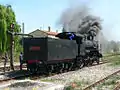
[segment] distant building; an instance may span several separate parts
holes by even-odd
[[[38,29],[28,34],[33,35],[33,37],[47,37],[47,33],[46,33],[43,31]]]
[[[38,29],[30,33],[28,33],[34,37],[48,37],[58,39],[58,38],[54,36],[58,34],[57,32],[51,32],[50,27],[48,27],[48,30],[40,30]],[[20,43],[22,46],[22,39],[21,37]]]
[[[46,30],[40,30],[38,29],[28,34],[33,35],[33,37],[47,37],[56,38],[55,35],[59,34],[56,32],[51,32],[50,27],[48,27],[48,30],[44,31]]]

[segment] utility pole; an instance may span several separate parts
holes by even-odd
[[[23,34],[14,32],[14,24],[11,24],[10,29],[11,27],[10,31],[7,31],[8,35],[9,33],[11,37],[10,42],[10,67],[14,72],[14,36],[18,35],[16,36],[20,35],[21,36],[22,34],[22,38],[24,36],[28,36],[33,37],[33,36],[28,34],[24,34],[24,23],[22,24],[23,26],[22,30],[23,28]],[[23,42],[22,41],[22,43],[23,43]]]
[[[24,23],[22,23],[22,32],[24,35]]]
[[[14,58],[14,33],[13,35],[14,29],[14,24],[11,24],[10,28],[11,26],[11,31],[10,29],[11,33],[11,38],[10,51],[10,67],[14,72],[14,64],[13,66]]]
[[[22,32],[24,35],[24,23],[22,23]],[[24,43],[23,39],[24,41],[23,36],[22,34],[22,36],[22,46]]]
[[[9,33],[11,38],[10,41],[10,67],[14,72],[14,67],[13,63],[14,59],[14,55],[13,57],[14,53],[13,54],[14,50],[14,38],[13,33],[14,29],[14,25],[13,22],[10,26],[10,28],[11,30],[7,32]],[[8,5],[7,8],[11,7],[11,5]],[[10,31],[11,31],[11,32],[10,33]]]

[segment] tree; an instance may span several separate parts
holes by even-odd
[[[3,6],[5,5],[0,5],[0,52],[2,53],[6,52],[10,50],[10,48],[11,42],[10,44],[11,40],[10,38],[11,36],[12,35],[5,33],[9,30],[11,30],[10,24],[11,25],[13,22],[15,26],[14,31],[15,32],[20,32],[20,25],[18,25],[18,23],[16,21],[16,17],[14,12],[11,6],[12,5]],[[16,45],[15,50],[19,47],[19,38],[17,35],[14,39],[15,43],[15,47]],[[10,63],[12,63],[11,60]]]
[[[113,41],[110,41],[111,48],[113,51],[114,52],[118,52],[119,51],[119,47],[117,43],[118,42],[116,42],[112,40]]]
[[[0,52],[5,52],[6,50],[6,46],[7,38],[6,29],[7,31],[7,26],[5,14],[6,9],[4,8],[5,7],[0,5]]]

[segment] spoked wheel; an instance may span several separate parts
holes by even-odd
[[[99,58],[96,58],[96,63],[99,64],[100,60]]]
[[[70,63],[72,62],[68,63],[68,67],[67,72],[71,70],[72,63]]]
[[[78,62],[77,60],[77,67],[80,69],[84,67],[84,63],[83,60],[79,60]]]
[[[87,67],[90,65],[90,61],[89,58],[85,58],[84,61],[84,66],[88,66]]]
[[[93,59],[89,59],[89,65],[92,66],[94,62],[94,60]]]
[[[77,63],[75,62],[72,63],[71,71],[75,71],[76,69],[76,67]]]
[[[34,65],[33,64],[33,68],[32,65],[27,65],[27,69],[30,74],[35,74],[36,73],[36,69]]]
[[[57,66],[57,70],[55,71],[59,74],[60,73],[62,73],[62,64],[60,62]]]
[[[68,65],[70,65],[69,68],[68,72],[69,71],[73,70],[73,67],[74,63],[72,62]]]
[[[30,74],[36,74],[37,73],[35,69],[36,68],[30,68],[29,70]]]
[[[52,74],[53,66],[51,65],[48,66],[48,72],[50,76]]]
[[[64,63],[64,71],[62,72],[67,72],[68,68],[68,63]]]
[[[76,60],[77,68],[79,69],[83,68],[85,63],[84,62],[83,58],[79,56],[79,57],[76,58],[77,62]]]
[[[44,65],[44,74],[47,76],[49,76],[49,70],[47,66],[48,65]]]

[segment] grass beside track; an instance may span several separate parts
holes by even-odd
[[[109,57],[104,56],[102,60],[102,61],[106,60],[111,63],[109,64],[112,66],[119,66],[120,64],[120,55],[116,54],[118,55],[109,56]]]
[[[108,90],[113,90],[118,82],[119,79],[120,81],[120,73],[118,73],[118,74],[113,76],[107,80],[103,83],[98,85],[95,87],[93,87],[97,90],[103,90],[108,89],[106,90],[110,89]]]

